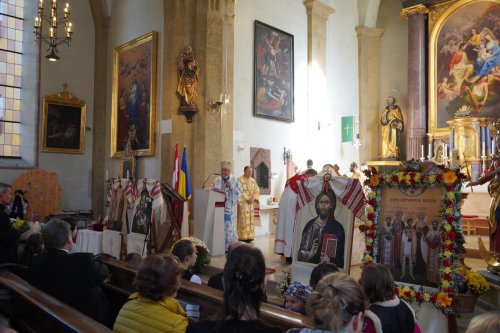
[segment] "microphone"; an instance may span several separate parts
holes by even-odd
[[[206,183],[212,176],[217,175],[215,176],[220,176],[220,174],[218,173],[211,173],[205,180],[202,186],[203,190],[205,187]]]

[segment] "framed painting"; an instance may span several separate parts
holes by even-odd
[[[309,204],[298,211],[297,216],[298,223],[294,243],[296,251],[294,251],[294,264],[310,268],[310,272],[319,263],[325,261],[335,264],[340,269],[348,274],[350,269],[352,242],[354,223],[354,214],[344,206],[337,196],[332,190],[319,192]]]
[[[44,97],[44,102],[42,122],[42,152],[67,153],[83,154],[85,149],[86,106],[85,102],[72,95],[65,89],[63,92]]]
[[[254,116],[267,118],[289,122],[294,122],[294,60],[293,55],[294,49],[293,40],[293,35],[277,29],[261,22],[255,20],[254,49]]]
[[[500,73],[500,52],[498,41],[500,30],[497,19],[500,15],[500,0],[463,0],[430,7],[429,65],[429,132],[444,137],[449,133],[447,122],[454,118],[466,116],[500,118],[500,84],[498,80]]]
[[[136,178],[136,161],[135,157],[122,157],[120,160],[120,178],[125,178],[129,179],[132,178]]]
[[[457,169],[449,169],[444,167],[423,165],[413,160],[407,162],[403,168],[389,173],[377,173],[375,169],[365,172],[367,179],[365,183],[367,221],[359,227],[365,238],[365,250],[363,258],[364,264],[376,262],[386,265],[393,274],[399,297],[407,301],[420,303],[425,302],[430,303],[446,314],[452,314],[456,312],[455,295],[459,293],[458,284],[461,274],[457,274],[461,257],[464,252],[464,237],[462,231],[461,203],[463,199],[462,184],[467,177]]]
[[[137,156],[154,156],[155,152],[156,88],[157,42],[157,32],[153,31],[115,48],[113,52],[113,78],[112,101],[111,134],[111,157],[120,157],[128,139],[129,140]]]

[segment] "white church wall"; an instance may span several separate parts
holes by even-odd
[[[80,99],[84,100],[87,104],[85,142],[85,154],[46,153],[39,151],[39,167],[46,170],[57,174],[63,191],[63,196],[61,202],[61,209],[71,210],[76,209],[91,209],[91,193],[92,143],[93,106],[94,102],[93,95],[94,69],[94,28],[90,6],[88,1],[68,0],[74,30],[73,41],[69,49],[63,44],[58,47],[60,59],[55,62],[48,61],[45,56],[47,46],[44,42],[41,47],[42,55],[41,59],[40,98],[40,127],[42,123],[43,97],[49,95],[63,91],[63,83],[68,83],[68,91]],[[39,148],[42,145],[40,129]],[[33,17],[27,17],[28,22],[33,21]]]
[[[107,112],[106,119],[106,153],[105,151],[106,160],[105,167],[109,172],[110,177],[119,177],[119,159],[110,158],[110,150],[112,95],[113,69],[113,50],[114,48],[152,31],[158,31],[157,75],[156,88],[156,118],[154,121],[156,125],[161,114],[162,81],[160,73],[162,73],[163,43],[163,17],[164,13],[162,0],[150,0],[146,1],[126,0],[112,1],[111,18],[108,35],[107,66],[107,95],[106,108]],[[136,176],[149,178],[160,179],[160,157],[161,152],[159,148],[159,136],[157,133],[156,138],[156,151],[154,157],[141,157],[137,159],[137,167]]]
[[[257,147],[271,150],[271,171],[278,173],[278,179],[271,179],[271,196],[279,196],[286,180],[286,170],[283,161],[283,147],[291,149],[295,160],[305,167],[305,159],[304,154],[298,152],[303,150],[302,145],[305,141],[306,126],[307,94],[307,21],[306,10],[302,1],[286,0],[271,1],[263,0],[244,0],[235,2],[235,19],[234,23],[235,35],[234,47],[235,53],[234,90],[232,98],[234,105],[234,140],[233,144],[234,174],[238,176],[242,175],[244,166],[250,163],[250,147]],[[254,41],[254,23],[255,19],[293,35],[294,41],[294,122],[290,123],[253,116],[253,73],[254,59],[253,55]],[[244,150],[238,150],[238,146],[242,146]]]
[[[405,122],[408,118],[408,53],[408,20],[400,18],[400,12],[402,8],[401,3],[396,1],[381,1],[377,23],[377,28],[383,28],[384,32],[381,38],[381,42],[380,46],[381,53],[380,57],[381,61],[380,95],[380,114],[382,114],[383,109],[386,105],[386,98],[391,95],[397,98],[397,103],[401,108]],[[406,148],[404,142],[406,142],[407,132],[403,131],[400,141],[401,156],[406,156]]]
[[[352,142],[342,143],[341,117],[354,116],[354,133],[359,133],[359,92],[358,69],[358,42],[355,28],[358,24],[357,1],[330,0],[324,2],[336,10],[334,14],[329,16],[327,29],[327,53],[328,57],[327,68],[327,92],[329,99],[328,113],[324,115],[331,125],[321,134],[323,137],[322,142],[328,142],[328,146],[323,145],[318,153],[319,157],[326,155],[326,158],[318,159],[319,164],[315,162],[319,169],[324,163],[339,164],[341,174],[349,174],[349,165],[353,160],[359,164],[359,156]],[[321,152],[326,148],[327,154]]]
[[[338,163],[346,174],[348,165],[357,155],[352,143],[341,144],[341,116],[348,115],[358,116],[357,41],[355,29],[357,22],[357,12],[356,1],[324,1],[337,11],[329,17],[327,24],[327,54],[326,77],[321,78],[326,84],[320,84],[316,89],[324,89],[324,99],[318,102],[322,109],[308,110],[307,33],[307,18],[306,9],[302,1],[259,1],[238,1],[235,5],[235,47],[235,58],[237,62],[234,73],[234,139],[233,152],[236,176],[242,174],[243,167],[250,163],[250,147],[259,147],[271,149],[271,172],[277,172],[279,178],[271,180],[271,196],[279,197],[286,181],[286,171],[283,162],[283,147],[291,149],[295,163],[302,169],[306,169],[306,160],[310,158],[314,160],[314,167],[319,170],[324,163]],[[254,23],[255,19],[294,35],[294,105],[295,119],[293,123],[286,123],[253,116],[253,63]],[[245,148],[238,151],[238,146]]]

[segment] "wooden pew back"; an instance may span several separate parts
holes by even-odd
[[[10,317],[14,319],[12,324],[21,332],[33,332],[46,333],[59,332],[63,333],[70,332],[112,332],[110,329],[55,298],[32,286],[27,282],[10,272],[5,272],[0,275],[0,285],[9,290],[11,298],[9,302],[9,307]]]
[[[223,292],[219,290],[203,285],[196,284],[183,279],[178,293],[178,297],[191,303],[199,304],[201,309],[201,320],[205,319],[214,318],[222,307],[223,303]],[[131,264],[112,258],[99,258],[98,260],[108,266],[108,270],[112,274],[111,283],[104,285],[105,293],[112,294],[114,292],[115,296],[108,296],[116,300],[121,299],[126,301],[125,294],[132,292],[132,281],[138,266]],[[285,330],[291,328],[312,327],[312,322],[310,318],[269,304],[263,303],[261,307],[261,312],[260,319],[265,323],[272,326],[278,326]],[[114,281],[119,281],[119,285],[114,283]]]

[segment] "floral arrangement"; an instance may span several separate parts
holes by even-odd
[[[475,295],[480,295],[487,291],[490,287],[488,283],[484,277],[476,272],[472,270],[466,269],[462,267],[457,270],[459,274],[461,274],[466,283],[464,287],[461,292],[464,293],[468,291]]]
[[[441,263],[439,274],[440,278],[439,288],[437,292],[426,292],[422,289],[416,289],[406,286],[398,286],[398,293],[404,300],[422,302],[430,302],[447,314],[455,314],[455,309],[452,296],[458,292],[458,281],[456,275],[451,273],[459,266],[460,255],[464,252],[464,241],[460,209],[462,183],[466,178],[458,169],[451,169],[441,166],[422,171],[423,165],[417,161],[413,160],[407,162],[401,171],[395,171],[391,173],[379,173],[373,168],[364,172],[367,178],[364,184],[366,188],[366,211],[367,221],[359,227],[365,238],[365,248],[363,259],[364,265],[378,260],[377,256],[379,249],[377,234],[382,189],[386,187],[396,187],[411,190],[416,190],[434,187],[443,188],[441,216],[442,220],[439,229],[441,237],[441,246],[439,255]]]
[[[197,252],[197,259],[195,264],[193,268],[194,273],[202,273],[204,269],[211,261],[212,255],[206,243],[199,239],[194,237],[184,237],[180,239],[187,239],[193,242],[196,248]],[[171,253],[173,248],[178,241],[172,245],[170,249]]]
[[[291,273],[290,266],[288,266],[282,271],[278,278],[277,284],[277,288],[280,295],[284,296],[286,291],[288,287],[291,282]]]

